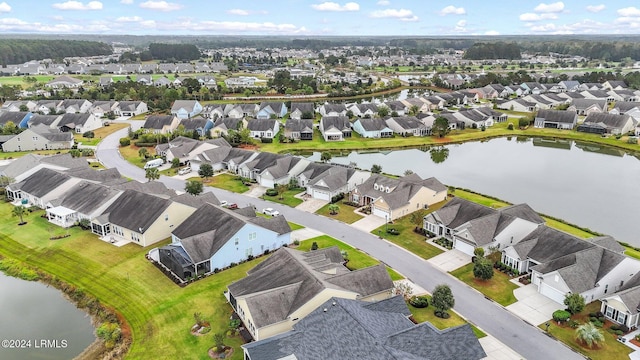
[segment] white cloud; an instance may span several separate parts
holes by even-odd
[[[98,1],[91,1],[85,4],[81,2],[77,1],[68,1],[63,3],[54,3],[52,6],[57,9],[62,10],[100,10],[103,8],[103,4]]]
[[[179,4],[175,3],[169,3],[165,1],[156,1],[150,0],[140,4],[139,6],[146,9],[166,12],[180,10],[183,6]]]
[[[601,5],[588,5],[586,8],[586,10],[590,12],[595,13],[599,12],[605,9],[607,7],[603,4],[599,4]]]
[[[377,5],[382,6],[386,6],[390,5],[390,1],[384,0],[379,0],[377,3]]]
[[[191,29],[209,32],[228,33],[240,32],[261,33],[284,34],[289,34],[306,33],[307,31],[305,27],[298,27],[292,24],[276,24],[269,22],[260,23],[252,22],[210,21],[201,21],[203,22],[191,23],[175,23],[169,27],[184,29],[184,30]]]
[[[457,22],[455,28],[453,29],[457,32],[466,32],[466,27],[467,21],[465,20],[461,20]]]
[[[562,2],[555,2],[557,3],[545,4],[546,3],[541,3],[537,6],[534,9],[535,12],[542,13],[553,13],[562,12],[564,9],[564,3]]]
[[[228,14],[235,15],[245,16],[249,15],[249,11],[241,9],[230,9],[226,11]]]
[[[524,13],[519,16],[520,21],[532,22],[544,20],[557,19],[557,15],[552,13],[545,13],[541,14],[531,13]]]
[[[3,3],[0,3],[0,13],[6,12],[10,12],[12,8],[10,8],[12,7],[5,2],[1,2]]]
[[[352,2],[348,2],[343,5],[333,2],[325,2],[318,4],[312,4],[311,7],[316,10],[321,11],[343,12],[346,11],[358,11],[360,7],[358,3]]]
[[[133,0],[121,0],[120,3],[129,5],[133,3]]]
[[[144,20],[141,17],[137,16],[132,16],[130,17],[119,17],[115,20],[118,22],[140,22]]]
[[[487,31],[483,34],[489,36],[494,36],[499,35],[501,34],[497,31],[493,30],[488,30],[490,31]]]
[[[440,11],[440,15],[462,15],[466,14],[465,8],[461,7],[456,7],[452,5],[449,5],[444,8]]]
[[[635,7],[626,7],[628,8],[624,8],[617,10],[617,14],[621,16],[622,17],[640,17],[640,9],[639,9]]]
[[[410,10],[404,9],[386,9],[384,10],[380,10],[374,11],[370,13],[370,17],[375,18],[393,18],[398,19],[402,21],[417,21],[418,17]]]

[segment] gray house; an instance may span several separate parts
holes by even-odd
[[[632,117],[628,115],[621,115],[602,113],[592,113],[585,118],[582,124],[578,126],[577,131],[586,132],[599,134],[603,134],[607,133],[615,135],[619,135],[626,134],[635,130],[636,123]]]
[[[291,138],[297,140],[312,140],[313,138],[314,127],[313,124],[313,119],[300,119],[288,118],[285,124],[284,131],[284,137]]]
[[[305,118],[312,119],[314,115],[315,111],[313,103],[306,103],[293,102],[291,105],[290,115],[290,119],[300,119]]]
[[[397,296],[388,299],[371,302],[334,297],[324,302],[308,315],[293,326],[293,330],[278,336],[242,345],[246,359],[274,360],[285,359],[322,359],[331,360],[354,359],[384,360],[453,359],[478,360],[487,356],[468,323],[441,331],[428,322],[416,325],[410,319],[411,313],[403,299]]]
[[[43,150],[70,149],[73,145],[74,141],[72,133],[68,132],[62,132],[56,129],[52,129],[42,124],[27,129],[6,141],[2,145],[2,150],[5,152]]]
[[[341,141],[346,138],[350,138],[352,134],[352,127],[348,117],[344,116],[323,116],[321,119],[319,128],[324,137],[325,141]]]
[[[546,128],[565,129],[569,130],[574,129],[577,123],[578,115],[574,112],[558,110],[539,110],[535,117],[534,122],[534,127],[539,128]]]

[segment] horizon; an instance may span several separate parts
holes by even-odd
[[[195,36],[376,37],[425,37],[460,36],[464,37],[511,36],[584,35],[590,36],[640,35],[640,9],[623,0],[614,0],[607,2],[570,0],[551,2],[514,2],[504,6],[500,4],[487,4],[463,0],[434,4],[417,3],[409,0],[341,1],[275,0],[268,2],[248,0],[240,4],[215,2],[205,3],[193,0],[108,0],[100,1],[52,0],[48,1],[22,0],[0,0],[0,27],[3,37],[14,35],[66,35]]]

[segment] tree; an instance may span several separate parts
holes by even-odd
[[[441,138],[447,135],[450,131],[448,120],[444,117],[441,116],[436,118],[432,127],[432,132]]]
[[[481,280],[490,280],[493,276],[493,266],[490,260],[484,257],[480,256],[476,258],[474,265],[473,270],[474,277]]]
[[[445,317],[449,314],[446,312],[455,305],[455,300],[449,286],[445,284],[441,284],[436,286],[433,293],[431,302],[436,310],[436,314],[437,316],[439,311],[441,317]]]
[[[478,257],[484,257],[485,253],[485,252],[484,248],[480,247],[478,247],[474,249],[474,255]]]
[[[91,228],[91,221],[87,218],[83,218],[78,221],[78,225],[84,230],[87,230]]]
[[[565,295],[564,303],[571,314],[576,314],[582,311],[585,307],[585,299],[578,293],[569,293]]]
[[[12,209],[12,216],[17,217],[19,217],[20,220],[19,225],[22,225],[26,223],[23,219],[23,217],[26,213],[26,209],[24,206],[20,205],[16,206]]]
[[[409,109],[408,114],[414,116],[418,114],[420,109],[417,105],[412,105]]]
[[[139,156],[143,159],[147,159],[149,155],[149,151],[145,147],[141,147],[138,152]]]
[[[200,181],[194,180],[190,180],[186,182],[185,187],[185,191],[190,194],[196,196],[202,193],[203,191],[203,183]]]
[[[323,162],[327,162],[331,160],[332,156],[330,152],[322,152],[321,155],[320,160]]]
[[[284,194],[288,189],[289,188],[288,184],[277,184],[275,188],[279,196],[278,200],[283,200],[284,196]]]
[[[317,242],[313,241],[315,242],[312,243],[311,250],[317,250],[319,246],[318,246]]]
[[[83,132],[83,137],[89,139],[91,139],[95,137],[95,133],[92,131],[88,131],[84,133]]]
[[[225,345],[224,342],[224,337],[225,337],[224,333],[218,333],[214,334],[214,341],[216,349],[217,352],[220,353],[224,352]]]
[[[145,170],[145,178],[151,181],[159,179],[160,175],[158,168],[149,168]]]
[[[402,295],[405,300],[405,301],[410,299],[412,295],[413,291],[413,289],[409,283],[403,281],[399,281],[394,283],[394,287],[393,292],[394,295]]]
[[[377,113],[379,117],[383,118],[389,115],[390,111],[389,107],[385,106],[380,106],[378,107],[378,111]]]
[[[211,164],[207,164],[205,163],[200,166],[198,173],[204,180],[206,183],[208,178],[214,175],[214,173],[213,168]]]
[[[413,171],[409,169],[408,169],[404,171],[404,176],[408,176],[414,174],[414,171]]]
[[[171,162],[171,168],[176,168],[180,167],[180,162],[179,158],[175,157],[174,157]]]
[[[328,209],[331,215],[337,215],[339,211],[340,207],[336,204],[330,204],[328,207]]]
[[[597,346],[605,340],[602,332],[592,322],[588,322],[578,327],[575,332],[576,336],[576,340],[585,344],[590,347]]]
[[[382,172],[382,166],[377,164],[373,164],[371,168],[371,172],[374,173],[378,174]]]
[[[414,225],[415,229],[415,230],[419,229],[423,227],[424,216],[426,215],[426,210],[424,209],[420,209],[411,213],[410,218],[410,223]]]

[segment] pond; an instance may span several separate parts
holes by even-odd
[[[60,291],[43,283],[26,281],[8,276],[0,272],[0,342],[0,359],[7,360],[31,359],[62,360],[71,359],[78,355],[95,340],[94,329],[91,322],[91,318],[84,312],[76,308],[74,304],[65,299]]]
[[[638,182],[640,178],[640,162],[637,157],[615,148],[565,140],[554,140],[510,137],[431,148],[367,152],[352,152],[344,156],[333,156],[331,162],[344,164],[355,163],[360,169],[370,169],[373,164],[382,165],[382,172],[400,175],[409,169],[423,177],[435,177],[445,184],[469,189],[505,200],[512,203],[528,203],[535,210],[614,237],[619,241],[627,242],[635,246],[640,246],[635,222],[637,217],[636,206],[640,201]],[[311,159],[319,161],[320,153],[314,153]]]

